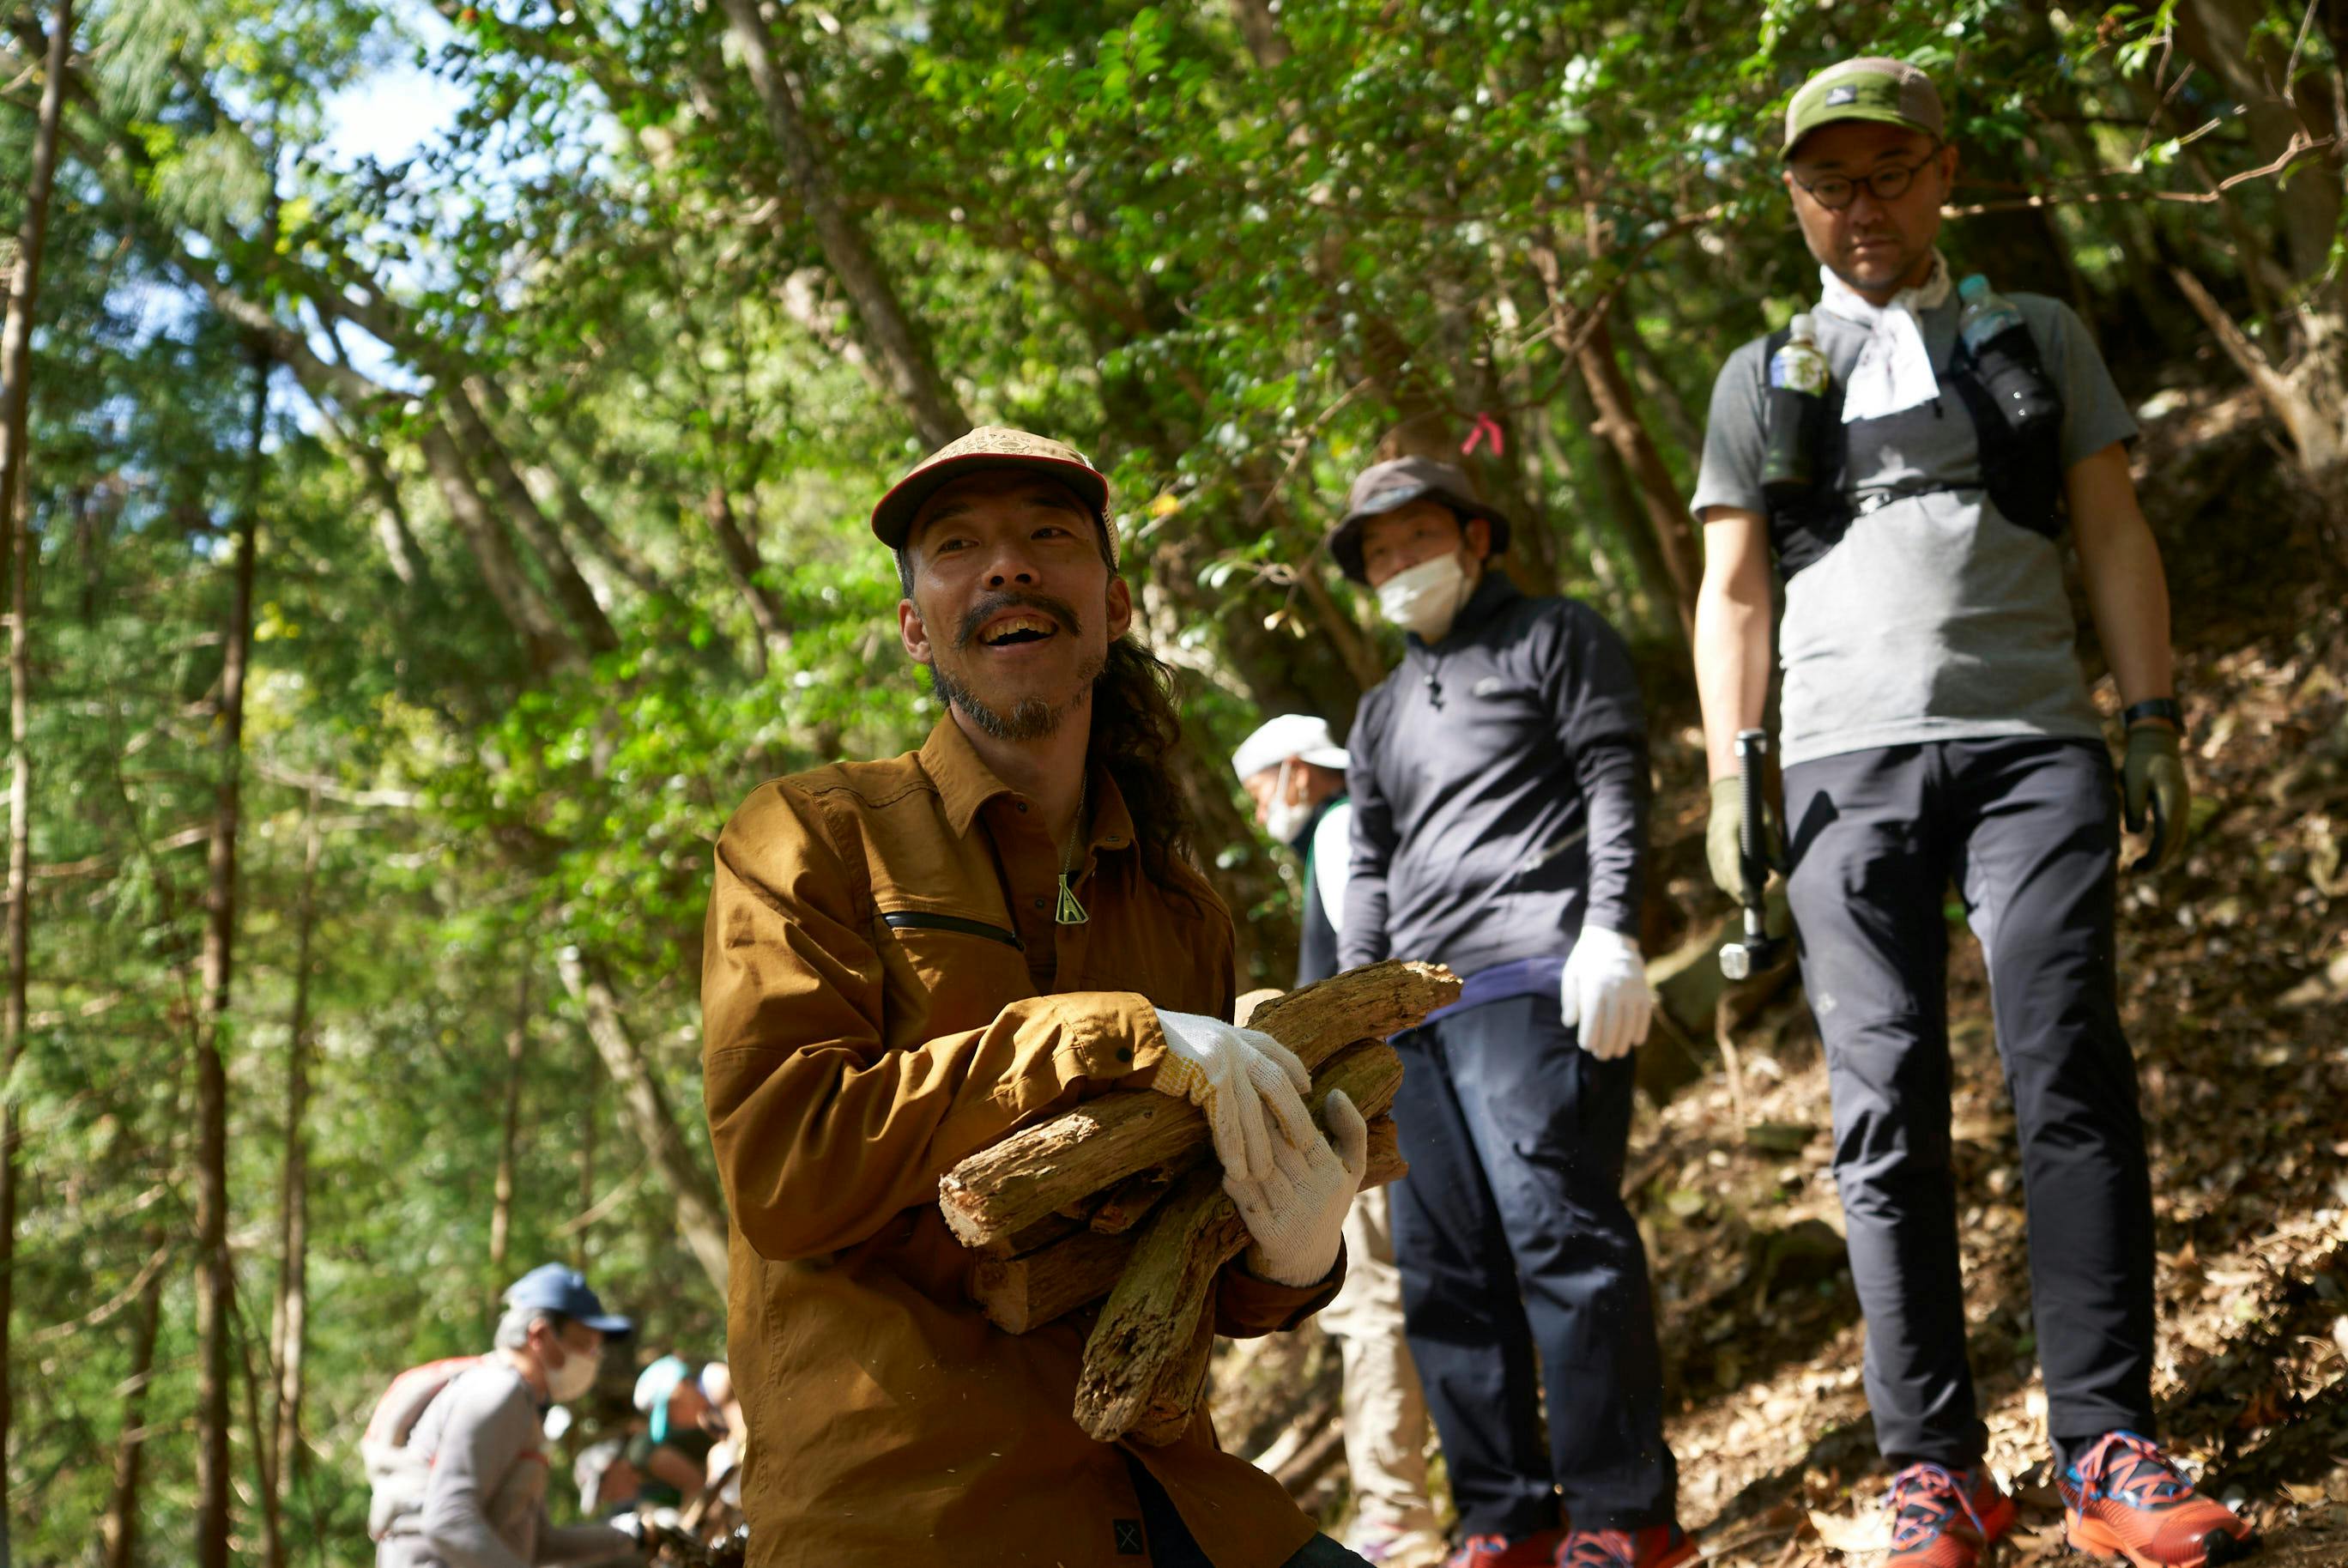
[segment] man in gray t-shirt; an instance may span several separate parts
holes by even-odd
[[[1951,1153],[1943,892],[1954,880],[1988,961],[1995,1025],[2024,1153],[2036,1333],[2070,1542],[2149,1568],[2199,1568],[2248,1553],[2255,1539],[2224,1507],[2197,1494],[2149,1439],[2154,1326],[2149,1185],[2132,1058],[2119,1026],[2113,952],[2118,810],[2109,754],[2075,659],[2059,549],[2067,532],[2127,720],[2125,810],[2131,830],[2151,819],[2157,861],[2175,858],[2188,823],[2160,557],[2136,500],[2124,449],[2136,427],[2077,317],[2052,299],[2014,297],[2027,335],[1962,333],[1964,307],[1934,243],[1957,160],[1932,85],[1913,66],[1866,57],[1821,71],[1788,103],[1785,183],[1805,240],[1821,263],[1821,298],[1808,314],[1830,384],[1771,374],[1782,337],[1745,345],[1719,374],[1694,504],[1707,539],[1694,645],[1715,795],[1707,856],[1724,890],[1737,892],[1741,812],[1734,736],[1762,722],[1769,686],[1773,588],[1780,583],[1787,890],[1831,1078],[1837,1179],[1867,1332],[1865,1379],[1880,1449],[1893,1467],[1891,1565],[1971,1568],[2013,1524],[2015,1510],[1981,1464],[1985,1438],[1968,1367]]]

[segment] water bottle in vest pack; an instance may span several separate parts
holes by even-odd
[[[1816,340],[1812,318],[1806,313],[1792,317],[1787,338],[1768,361],[1762,490],[1766,495],[1776,498],[1807,491],[1815,483],[1816,422],[1823,416],[1825,397],[1830,387],[1830,368]]]
[[[371,1489],[368,1530],[371,1540],[383,1541],[396,1519],[422,1508],[429,1470],[429,1459],[407,1446],[417,1424],[436,1398],[460,1375],[481,1364],[487,1357],[476,1355],[449,1357],[412,1367],[398,1375],[382,1395],[361,1439],[361,1454]]]
[[[2021,311],[2007,299],[1992,289],[1986,278],[1977,273],[1964,278],[1957,288],[1962,305],[1958,333],[1978,368],[1982,384],[2011,428],[2022,434],[2060,418],[2061,405],[2046,376]]]

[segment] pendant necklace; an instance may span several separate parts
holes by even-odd
[[[1078,857],[1078,846],[1082,840],[1085,817],[1085,783],[1081,781],[1078,806],[1058,881],[1056,923],[1062,925],[1077,925],[1088,923],[1088,914],[1076,896],[1069,881]]]

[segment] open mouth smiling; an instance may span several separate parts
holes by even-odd
[[[987,648],[1005,648],[1031,645],[1050,639],[1058,634],[1058,624],[1045,614],[1031,612],[1022,612],[997,619],[981,629],[978,641]]]

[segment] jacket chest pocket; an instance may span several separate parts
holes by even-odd
[[[901,1005],[912,1032],[891,1026],[892,1045],[989,1025],[1006,1005],[1033,994],[1021,938],[1004,924],[984,917],[933,911],[882,910],[879,914],[880,944],[891,1003]]]

